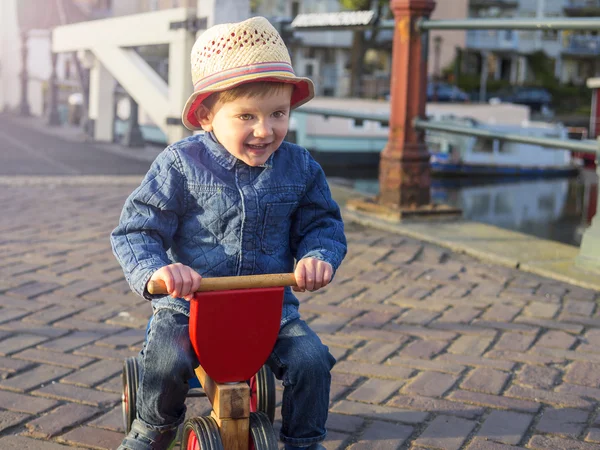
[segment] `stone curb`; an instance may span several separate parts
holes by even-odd
[[[71,185],[136,185],[140,183],[143,177],[141,176],[100,176],[90,175],[88,176],[0,176],[0,185],[7,186],[45,186],[54,185],[58,186]]]
[[[540,267],[525,257],[515,256],[508,256],[488,251],[471,244],[467,241],[452,242],[428,233],[419,231],[407,226],[402,227],[402,223],[396,223],[379,219],[344,207],[343,214],[344,219],[369,227],[406,236],[453,250],[453,252],[466,254],[485,262],[497,264],[557,280],[589,289],[600,290],[600,274],[583,270],[575,267],[575,263],[571,255],[567,255],[563,258],[549,260],[549,262],[562,262],[574,267],[574,269],[580,276],[576,277],[548,268]],[[546,240],[521,233],[510,231],[514,236],[522,236],[523,242],[534,240],[544,242],[555,243]],[[502,232],[507,231],[491,225],[480,223],[475,223],[481,227],[491,230],[496,229]],[[406,222],[412,224],[416,222]]]

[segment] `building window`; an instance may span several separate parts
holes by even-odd
[[[300,12],[300,2],[298,1],[293,1],[291,5],[291,17],[292,19],[296,17]]]
[[[323,51],[322,55],[323,61],[325,64],[330,64],[335,63],[335,49],[331,48],[325,48]]]

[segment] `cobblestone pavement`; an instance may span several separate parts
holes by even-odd
[[[586,450],[600,448],[600,320],[596,292],[489,264],[405,237],[349,225],[349,253],[333,284],[324,291],[302,297],[301,312],[339,360],[333,372],[327,449],[431,449],[506,450],[514,448]],[[120,400],[122,361],[139,350],[150,311],[147,302],[131,293],[110,250],[108,237],[132,184],[90,183],[21,183],[0,185],[0,449],[60,450],[66,447],[85,449],[115,449],[123,436]],[[191,414],[204,414],[207,409],[206,399],[189,401]]]

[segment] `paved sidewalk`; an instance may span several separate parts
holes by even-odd
[[[327,449],[433,449],[506,450],[514,448],[592,450],[600,447],[600,319],[596,292],[490,263],[391,232],[348,225],[349,253],[332,286],[315,295],[303,295],[301,312],[339,359],[334,369]],[[0,186],[0,444],[1,450],[109,449],[115,449],[123,436],[120,400],[122,360],[138,351],[150,311],[148,303],[130,292],[109,247],[108,234],[115,224],[125,198],[135,185],[135,179],[85,178],[21,179]],[[204,400],[190,404],[190,414],[203,414],[208,408]]]

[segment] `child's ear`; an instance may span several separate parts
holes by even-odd
[[[213,128],[212,125],[212,121],[213,117],[211,112],[204,104],[200,104],[196,110],[195,113],[196,118],[202,127],[204,131],[210,132]]]

